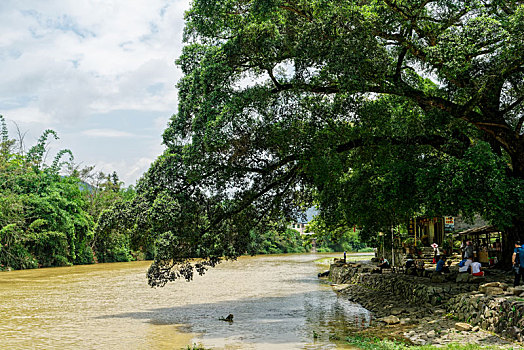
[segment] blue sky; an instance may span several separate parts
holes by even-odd
[[[183,14],[189,7],[189,0],[132,0],[103,0],[19,1],[1,0],[0,8],[0,112],[8,122],[11,136],[15,136],[15,122],[22,132],[27,132],[25,139],[27,146],[31,146],[45,129],[51,128],[59,134],[60,140],[50,143],[51,155],[64,148],[71,149],[78,164],[95,165],[97,170],[108,172],[116,171],[127,185],[134,184],[157,156],[162,153],[161,135],[171,115],[176,113],[177,103],[176,83],[182,75],[174,63],[182,49]]]

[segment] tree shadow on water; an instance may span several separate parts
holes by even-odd
[[[177,331],[191,333],[202,333],[204,338],[233,338],[252,343],[267,343],[280,344],[290,342],[311,342],[314,333],[328,333],[335,328],[342,328],[358,320],[365,320],[369,318],[369,313],[361,307],[337,296],[330,290],[321,291],[299,292],[290,295],[274,297],[250,298],[212,303],[205,303],[154,309],[146,311],[125,313],[101,316],[100,319],[121,318],[129,318],[143,320],[154,325],[164,325],[169,324],[180,325]],[[229,313],[234,315],[233,323],[219,320],[220,317],[226,317]]]

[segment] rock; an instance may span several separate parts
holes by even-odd
[[[469,282],[474,283],[480,283],[485,282],[486,279],[485,276],[471,276],[470,280],[469,281]]]
[[[436,336],[436,332],[433,330],[432,330],[428,332],[427,335],[428,338],[434,338]]]
[[[459,323],[455,323],[455,329],[459,331],[469,331],[473,328],[472,327],[471,325],[466,323],[458,322]]]
[[[436,283],[442,283],[446,282],[446,277],[443,275],[439,273],[433,273],[431,277],[431,282]]]
[[[402,314],[405,310],[400,308],[395,308],[391,309],[390,313],[393,315],[398,315]]]
[[[325,272],[318,273],[318,277],[320,278],[321,277],[328,277],[329,275],[329,270],[327,271],[323,271]]]
[[[517,338],[517,337],[520,333],[520,329],[514,326],[507,328],[506,333],[512,338]]]
[[[233,317],[234,318],[233,314],[229,314],[226,318],[220,317],[219,320],[226,321],[230,323],[234,322],[233,321]]]
[[[389,325],[393,324],[397,324],[400,323],[400,319],[396,316],[392,315],[388,316],[387,316],[380,319],[377,321],[381,321]]]
[[[487,288],[491,287],[495,287],[504,289],[505,290],[507,287],[508,286],[500,282],[489,282],[491,283],[486,283],[479,286],[479,292],[484,293],[486,293]],[[505,286],[506,288],[504,288]]]
[[[404,318],[400,319],[400,324],[402,325],[406,325],[411,323],[411,319],[409,318]]]
[[[523,293],[524,293],[524,286],[517,286],[513,288],[513,291],[514,295],[519,295]]]
[[[497,295],[504,294],[504,290],[502,288],[498,287],[486,287],[484,290],[486,295]]]
[[[459,273],[456,278],[456,282],[458,283],[462,283],[469,282],[471,277],[471,275],[467,273]]]
[[[333,284],[332,286],[334,291],[338,292],[348,287],[350,285],[348,284]]]
[[[472,328],[471,331],[474,332],[478,332],[480,328],[479,326],[476,326]]]

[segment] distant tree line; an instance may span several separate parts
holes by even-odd
[[[35,145],[26,150],[24,146],[23,134],[19,133],[18,141],[9,137],[5,119],[0,115],[1,138],[0,143],[0,270],[72,265],[99,262],[128,261],[141,257],[151,257],[151,252],[139,247],[133,247],[129,235],[126,231],[114,232],[110,235],[104,234],[97,229],[98,218],[115,203],[131,199],[135,192],[133,187],[124,188],[116,173],[108,174],[94,172],[94,167],[87,167],[80,169],[74,165],[74,159],[71,151],[66,149],[58,152],[50,164],[45,160],[49,155],[49,141],[59,137],[53,130],[45,130]]]

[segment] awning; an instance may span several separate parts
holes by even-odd
[[[495,227],[496,226],[494,226],[488,225],[484,226],[473,228],[460,232],[458,232],[458,234],[463,235],[478,235],[490,233],[495,232],[500,232],[500,230]]]

